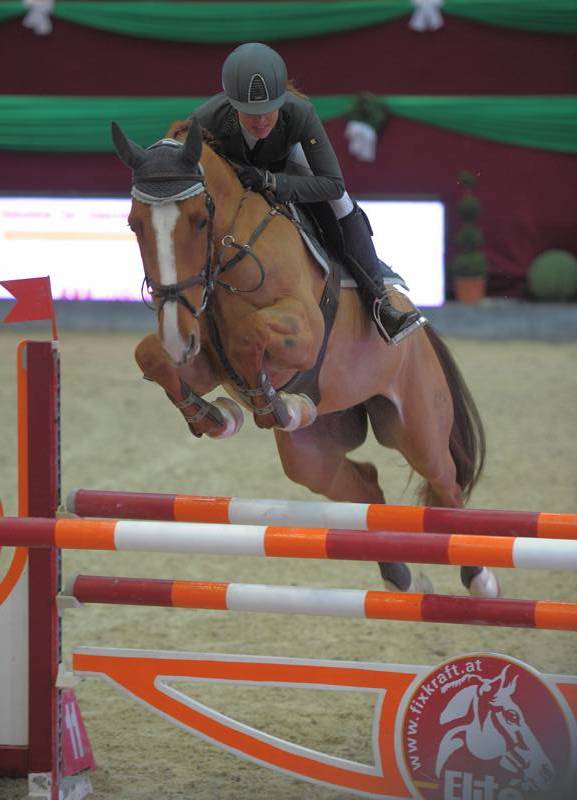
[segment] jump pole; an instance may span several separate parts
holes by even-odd
[[[109,679],[119,688],[178,725],[254,761],[316,783],[374,796],[399,798],[408,796],[407,776],[400,773],[398,743],[394,738],[397,716],[402,713],[403,698],[415,687],[432,685],[430,668],[401,665],[370,665],[357,663],[307,661],[191,653],[171,653],[82,648],[73,653],[72,665],[75,674]],[[322,688],[376,689],[385,705],[377,704],[379,711],[373,723],[375,763],[386,765],[386,774],[373,767],[333,758],[231,722],[221,715],[193,708],[186,695],[180,700],[164,693],[162,680],[171,676],[238,683],[246,680],[261,685],[318,685]],[[179,523],[168,523],[168,529],[151,522],[139,523],[140,529],[122,521],[56,520],[52,509],[48,517],[5,519],[0,524],[5,544],[29,545],[35,550],[55,556],[54,548],[66,546],[101,549],[167,550],[166,534],[174,537],[171,549],[179,546]],[[269,526],[238,531],[218,525],[221,534],[233,545],[232,552],[238,554],[237,548],[273,548],[267,555],[300,557],[305,539],[311,544],[306,557],[326,557],[329,549],[335,557],[334,544],[353,545],[354,557],[358,557],[359,533],[375,541],[388,536],[388,548],[394,540],[391,535],[356,531],[352,540],[349,531],[308,529],[288,530]],[[437,669],[433,681],[441,680],[448,669],[453,676],[487,668],[490,681],[498,680],[492,665],[497,661],[502,679],[508,669],[527,669],[520,663],[491,653],[460,657]],[[404,548],[422,546],[426,540],[436,553],[434,563],[447,563],[447,557],[462,554],[466,544],[480,546],[474,539],[480,537],[431,534],[425,538],[397,532],[397,544]],[[557,693],[555,703],[563,703],[564,723],[556,710],[560,725],[571,726],[577,707],[576,680],[568,676],[544,676],[549,687]],[[52,773],[44,773],[51,783],[48,791],[31,793],[29,797],[63,800],[84,797],[81,793],[65,794],[61,789],[58,749],[53,747]],[[208,594],[220,593],[220,602],[232,600],[233,592],[238,596],[235,605],[255,606],[255,592],[263,591],[263,587],[240,588],[232,583],[218,589],[208,585]],[[526,541],[520,552],[536,563],[540,554],[527,545],[548,548],[554,543],[554,562],[571,551],[572,541]],[[490,546],[508,562],[515,559],[519,537],[504,537]],[[302,593],[295,595],[293,587],[286,587],[285,603],[299,604],[303,614],[313,610]],[[57,694],[58,679],[54,672],[60,656],[59,642],[49,644],[57,657],[50,664],[50,691]],[[405,615],[410,617],[420,601],[422,612],[424,600],[403,596]],[[53,593],[43,597],[44,606],[50,608],[50,619],[54,624],[58,597]],[[48,461],[47,474],[59,484],[59,463]],[[53,742],[63,738],[56,702],[56,716]],[[319,590],[330,607],[338,597],[330,590]],[[204,539],[214,539],[214,526],[204,527]],[[421,698],[427,694],[424,690],[417,698],[415,708],[421,714]],[[53,423],[58,431],[57,404],[53,406]],[[340,589],[338,598],[351,597],[350,591]],[[574,743],[577,739],[567,727],[566,734]],[[163,527],[163,541],[158,543],[158,529]],[[282,605],[279,588],[275,603]],[[124,527],[128,525],[128,548]],[[190,552],[192,542],[188,540],[186,552]],[[369,593],[365,593],[362,599],[365,606]],[[338,557],[353,557],[343,551]],[[169,582],[172,590],[178,582]]]
[[[22,544],[30,547],[93,550],[190,553],[203,554],[371,561],[402,561],[420,563],[502,567],[507,568],[577,570],[577,541],[558,539],[535,539],[520,537],[495,537],[453,534],[428,534],[424,536],[403,532],[340,530],[317,528],[291,528],[276,526],[224,525],[217,524],[130,520],[56,519],[6,517],[0,520],[0,546]]]
[[[89,603],[271,613],[424,622],[577,631],[577,603],[504,599],[482,599],[473,597],[347,589],[334,589],[221,582],[206,582],[83,575],[78,575],[68,581],[64,594],[84,604]]]
[[[305,501],[269,499],[251,499],[173,494],[123,492],[74,489],[68,493],[66,504],[67,511],[86,517],[236,524],[318,527],[322,528],[456,534],[472,534],[490,536],[511,536],[577,539],[577,514],[474,509],[460,509],[321,501]]]
[[[71,547],[82,549],[126,549],[180,552],[178,540],[182,537],[177,534],[170,548],[166,548],[166,534],[174,535],[178,529],[178,523],[172,523],[174,527],[164,529],[165,540],[164,546],[158,542],[158,534],[152,535],[153,527],[159,528],[158,523],[140,523],[140,529],[134,529],[134,523],[129,525],[128,546],[126,536],[120,536],[121,531],[126,535],[126,529],[118,527],[128,524],[121,521],[94,521],[55,519],[55,509],[49,515],[25,519],[18,518],[1,520],[0,529],[4,536],[0,544],[10,544],[16,542],[17,546],[23,547],[27,545],[36,550],[54,555],[54,548]],[[177,654],[147,653],[143,651],[113,651],[101,648],[98,652],[83,648],[84,652],[76,651],[73,655],[73,668],[77,674],[94,675],[126,675],[127,687],[131,686],[129,678],[133,678],[140,671],[132,669],[123,670],[123,665],[148,665],[151,676],[183,674],[189,676],[196,675],[195,665],[200,665],[206,672],[208,661],[202,654]],[[341,531],[305,529],[289,530],[287,540],[287,530],[268,526],[255,529],[253,525],[252,535],[248,543],[249,547],[272,545],[274,552],[262,553],[267,555],[305,557],[321,557],[358,558],[359,531],[354,531],[355,538],[346,535],[351,531]],[[320,670],[325,677],[328,670],[336,670],[339,674],[346,670],[361,674],[363,679],[362,687],[366,688],[367,670],[356,662],[348,665],[343,662],[328,663],[309,661],[301,664],[291,660],[285,663],[280,659],[259,660],[248,657],[217,656],[212,658],[216,665],[215,681],[221,680],[224,673],[232,668],[237,675],[239,669],[246,679],[248,665],[258,673],[264,668],[270,675],[279,676],[279,670],[295,670],[309,674],[311,670]],[[319,779],[318,775],[326,775],[327,765],[332,768],[332,764],[328,760],[331,756],[324,755],[318,763],[320,772],[315,773],[302,771],[296,768],[288,771],[305,779],[346,788],[353,788],[352,780],[360,780],[359,787],[369,786],[379,791],[379,796],[392,796],[392,789],[390,783],[385,786],[381,777],[367,774],[366,765],[359,765],[360,770],[346,770],[338,763],[335,770],[340,774],[329,781],[326,777]],[[238,748],[239,754],[243,753],[249,758],[283,770],[282,764],[286,764],[286,753],[293,761],[302,759],[299,749],[295,752],[295,747],[289,742],[282,752],[277,743],[271,748],[264,734],[258,741],[264,744],[255,750],[253,744],[257,737],[242,733],[240,737],[247,741],[246,747]],[[50,751],[53,757],[51,773],[44,773],[47,778],[52,781],[48,791],[31,793],[28,797],[45,798],[52,800],[65,800],[69,797],[74,800],[84,796],[79,793],[66,794],[61,790],[58,746],[62,731],[58,713],[58,702],[55,703],[56,717],[51,720],[55,726],[52,730],[51,744],[56,743]],[[430,540],[431,552],[435,552],[435,560],[430,563],[460,563],[445,560],[452,552],[453,557],[467,549],[465,539],[473,544],[474,540],[490,539],[488,537],[449,535],[441,535],[441,539],[435,539],[433,534],[429,537],[416,537],[412,534],[407,534],[413,542],[412,548],[418,544],[421,548],[426,540]],[[502,552],[498,558],[500,566],[520,566],[521,564],[508,563],[516,560],[516,550],[521,546],[522,560],[537,562],[541,554],[536,550],[519,544],[519,537],[504,537],[499,543],[483,542],[477,541],[475,553],[480,554],[479,547],[492,552]],[[59,571],[57,571],[57,580],[50,588],[51,594],[42,596],[41,601],[45,609],[49,609],[52,624],[48,631],[58,633],[56,648],[50,651],[56,655],[51,665],[52,671],[48,682],[51,694],[58,696],[57,668],[60,656],[59,626],[53,624],[57,613],[57,591],[59,587]],[[404,691],[408,690],[411,681],[421,673],[428,679],[428,668],[398,667],[394,677],[395,682],[402,676]],[[567,554],[573,558],[572,541],[560,541],[555,544],[555,553],[551,563],[559,564],[564,554],[562,569],[567,569]],[[575,680],[567,676],[548,676],[570,701],[574,694]],[[209,731],[215,731],[214,721],[201,721],[202,725],[188,725],[184,727],[194,730],[218,743],[218,737],[209,735]],[[353,543],[354,556],[341,554],[337,556],[332,548],[332,556],[327,555],[327,547],[334,548],[335,541],[346,548]],[[222,535],[232,539],[234,546],[232,552],[236,555],[240,538],[234,536],[234,529],[229,527],[228,534],[218,525]],[[267,759],[262,758],[263,747],[267,750],[281,751],[281,760]],[[390,736],[385,740],[385,749],[384,754],[388,759],[393,757],[393,742]],[[55,485],[59,485],[59,464],[53,461],[49,468],[56,471],[51,472],[52,479],[57,478]],[[300,549],[305,538],[310,538],[310,552],[305,556],[300,555]],[[377,665],[376,671],[380,677],[387,675],[392,665]],[[58,419],[57,404],[52,404],[54,430],[58,430]],[[245,589],[234,589],[239,594],[244,594],[244,604],[250,604]],[[482,662],[474,656],[475,660],[467,662],[468,667],[474,668]],[[524,545],[539,545],[544,549],[545,543],[526,540]],[[405,552],[410,540],[403,542],[398,538],[397,543],[403,547]],[[228,727],[238,742],[238,728]],[[392,712],[396,713],[402,694],[398,692],[398,698]],[[387,723],[384,730],[389,733],[394,729],[392,723]],[[307,763],[311,761],[310,755],[311,751],[303,750]],[[230,587],[236,587],[230,583],[221,593],[225,592],[228,599]],[[253,594],[263,587],[249,587],[249,593]],[[369,536],[376,541],[380,539],[378,533]],[[302,609],[306,611],[307,603],[300,600]],[[120,672],[113,665],[114,660],[120,664]],[[191,552],[190,540],[184,552]],[[299,552],[299,556],[295,556],[294,552],[287,553],[286,549]],[[169,669],[166,656],[170,657],[171,664]],[[500,658],[489,654],[486,659]],[[306,684],[311,686],[311,679],[307,677]],[[30,448],[30,440],[26,439],[26,447]],[[346,590],[332,590],[337,591],[345,593],[350,596]],[[244,537],[246,526],[241,526]],[[336,599],[335,595],[331,593],[330,600]],[[463,656],[460,661],[473,657]],[[376,560],[372,554],[369,559],[362,560]],[[208,539],[212,538],[213,532],[209,532]],[[232,659],[239,661],[238,668]],[[318,590],[320,592],[331,592],[331,590]],[[223,738],[220,744],[227,746]],[[178,664],[182,664],[182,669],[178,670]],[[539,565],[550,567],[548,563]],[[295,587],[285,587],[290,591]],[[324,676],[324,686],[328,685]],[[149,532],[143,536],[144,529]],[[54,648],[53,640],[49,645]],[[503,557],[507,563],[501,563]],[[404,597],[410,604],[410,598]],[[179,719],[175,713],[174,720]],[[396,773],[395,779],[401,777]],[[345,534],[343,542],[341,534]],[[219,548],[215,552],[223,552]],[[33,460],[30,454],[29,462]],[[421,564],[423,559],[417,559]],[[209,592],[215,590],[209,587]],[[389,539],[389,546],[393,539]],[[56,389],[53,383],[52,390]],[[271,678],[264,682],[269,683]]]

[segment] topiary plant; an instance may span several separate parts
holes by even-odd
[[[487,260],[482,248],[484,244],[484,237],[482,229],[477,223],[481,210],[480,200],[472,192],[477,180],[476,176],[471,171],[462,171],[458,177],[459,184],[464,187],[462,195],[457,203],[457,210],[462,223],[455,236],[456,253],[449,267],[454,276],[471,277],[485,276],[487,269]]]
[[[529,289],[532,296],[540,300],[556,302],[570,300],[577,297],[577,258],[569,252],[561,250],[553,249],[544,252],[535,258],[531,264],[527,276]]]

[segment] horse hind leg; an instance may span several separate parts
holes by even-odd
[[[419,494],[420,501],[426,506],[461,508],[464,504],[462,491],[456,480],[456,471],[452,457],[448,454],[447,462],[449,466],[440,477],[433,479],[429,478]],[[488,598],[493,598],[501,596],[501,587],[495,574],[485,566],[460,566],[460,577],[462,585],[473,596]]]
[[[442,438],[441,433],[434,423],[418,430],[427,431],[426,436],[418,436],[414,428],[411,435],[401,420],[394,404],[384,397],[371,399],[367,405],[375,436],[382,445],[397,449],[416,472],[422,476],[425,482],[419,493],[418,500],[425,506],[460,508],[464,505],[463,492],[457,480],[457,468],[449,448],[449,434]],[[386,587],[394,591],[417,591],[423,593],[432,593],[432,585],[426,574],[420,573],[412,577],[407,565],[391,564],[382,564],[381,571]],[[500,593],[500,587],[494,574],[485,567],[461,567],[460,576],[462,584],[472,596],[497,597]],[[432,439],[430,433],[437,429],[437,437]],[[422,411],[423,418],[427,412]]]
[[[343,412],[322,415],[309,427],[290,432],[275,429],[277,447],[285,474],[292,481],[331,500],[364,503],[384,503],[384,497],[378,482],[378,472],[374,465],[366,462],[357,462],[347,457],[347,453],[361,445],[365,440],[367,432],[366,411],[359,406]]]
[[[445,460],[447,465],[438,477],[433,478],[429,477],[419,493],[419,499],[424,506],[459,508],[464,507],[463,492],[456,479],[456,470],[452,456],[448,453]],[[484,566],[460,566],[460,579],[463,586],[472,596],[491,598],[499,597],[502,589],[494,572]]]
[[[446,452],[445,459],[450,466],[448,483],[437,484],[429,479],[432,500],[426,504],[454,507],[462,507],[478,480],[484,467],[486,447],[484,428],[474,400],[450,351],[433,329],[429,326],[425,332],[442,369],[451,399],[451,429],[445,432],[446,444],[442,452]],[[484,597],[498,597],[501,593],[499,582],[493,572],[485,567],[461,567],[461,581],[465,588],[473,595]],[[441,404],[447,408],[447,399]]]
[[[433,593],[434,589],[431,581],[427,575],[422,572],[413,573],[411,569],[403,562],[378,562],[380,573],[386,590],[393,592],[406,592]],[[399,416],[395,405],[387,397],[379,396],[371,399],[365,404],[376,439],[382,445],[389,448],[400,449],[396,443],[396,427],[399,423]]]
[[[323,495],[331,500],[364,503],[385,503],[385,498],[378,481],[378,471],[372,463],[357,462],[347,457],[347,453],[364,443],[367,432],[367,418],[365,409],[359,406],[342,413],[322,415],[311,427],[291,433],[276,430],[275,435],[282,464],[287,477],[296,483],[303,485],[311,491]],[[378,566],[386,588],[394,592],[413,590],[433,590],[429,583],[415,584],[410,571],[404,563],[379,562]]]

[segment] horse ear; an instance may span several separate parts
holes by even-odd
[[[506,664],[506,666],[504,667],[499,675],[495,680],[499,680],[499,689],[501,689],[505,686],[505,681],[510,664]]]
[[[127,138],[117,123],[113,121],[111,125],[112,140],[117,154],[123,163],[130,168],[135,169],[145,160],[145,150],[137,144]]]
[[[193,116],[184,145],[182,157],[186,161],[196,165],[198,164],[200,158],[202,146],[202,132],[198,122]]]

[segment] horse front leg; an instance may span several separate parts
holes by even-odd
[[[218,384],[206,355],[202,351],[194,360],[191,365],[177,367],[173,364],[156,334],[149,334],[136,346],[135,357],[145,379],[153,381],[162,387],[170,400],[179,410],[186,420],[189,430],[197,438],[204,434],[212,438],[225,438],[239,431],[243,421],[243,415],[240,406],[230,398],[218,398],[213,402],[205,401],[202,396],[215,388]]]
[[[314,365],[322,338],[322,318],[319,325],[311,324],[303,304],[293,298],[284,298],[273,305],[250,313],[235,326],[227,348],[231,361],[250,387],[250,398],[256,425],[262,428],[275,428],[290,431],[309,426],[315,421],[317,414],[316,406],[308,396],[280,392],[275,389],[271,380],[271,374],[282,386],[295,371],[307,370]]]

